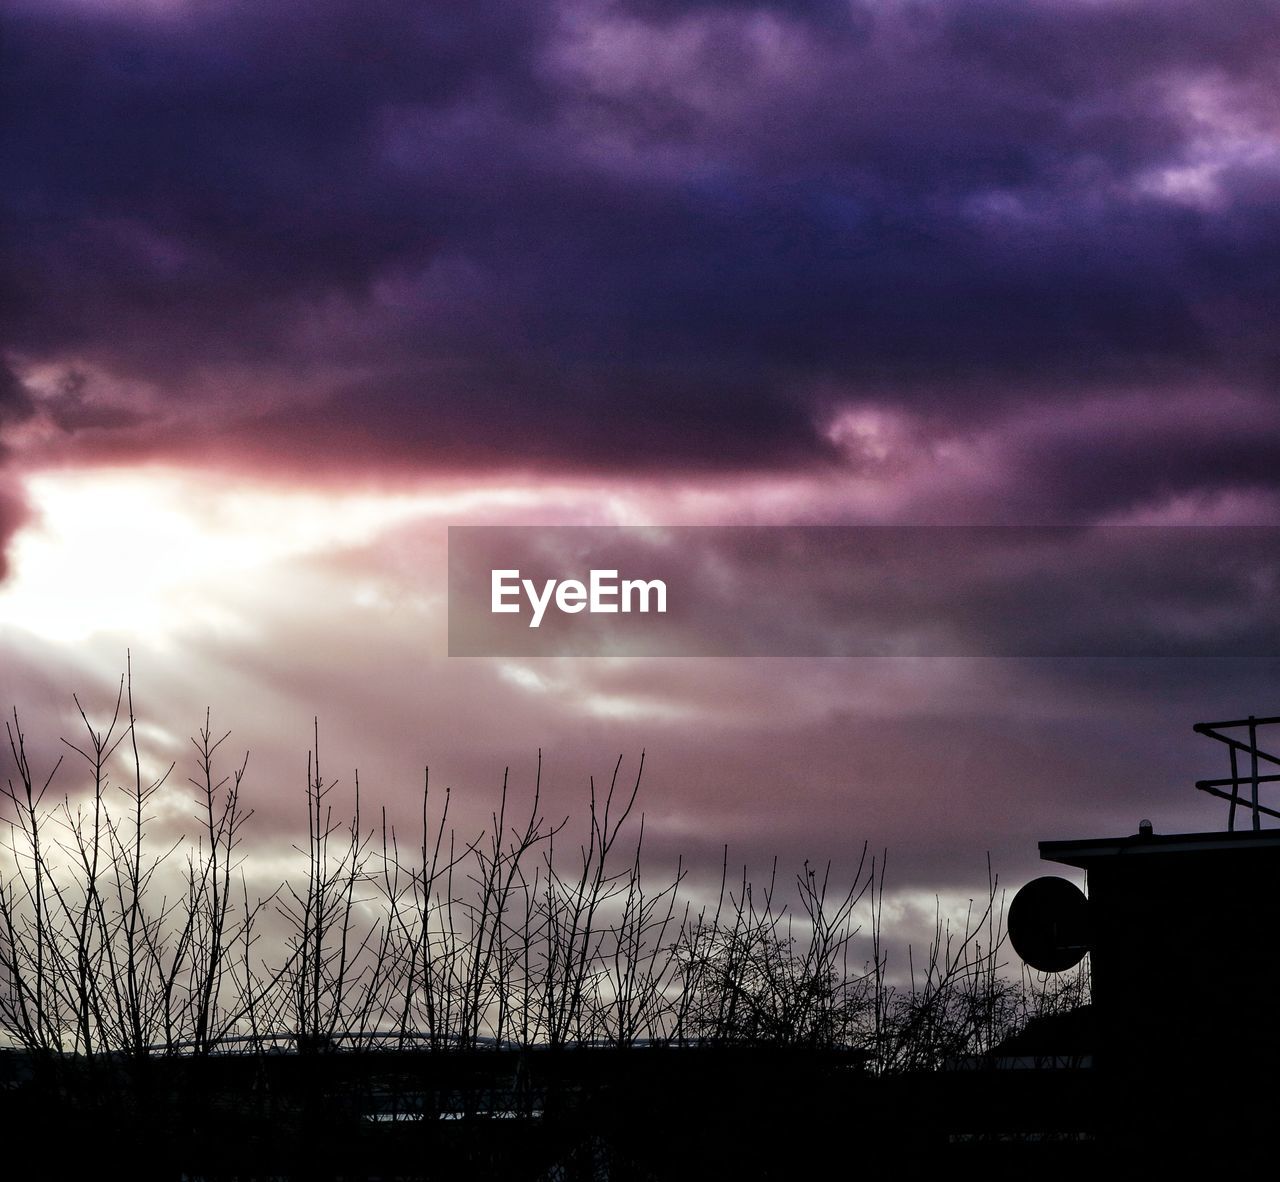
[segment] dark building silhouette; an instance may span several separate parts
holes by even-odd
[[[1243,1055],[1275,1050],[1276,1026],[1266,1019],[1267,1003],[1280,981],[1280,831],[1138,835],[1116,839],[1040,842],[1041,857],[1087,871],[1090,906],[1093,997],[1099,1022],[1099,1057],[1129,1063],[1146,1061],[1172,1043],[1177,1058],[1204,1058],[1218,1055],[1230,1046]]]
[[[1258,746],[1258,729],[1280,719],[1253,719],[1200,725],[1195,729],[1229,746],[1231,776],[1197,783],[1197,787],[1229,802],[1227,831],[1160,835],[1145,821],[1134,836],[1040,842],[1041,858],[1086,871],[1088,896],[1085,938],[1091,957],[1091,1025],[1102,1122],[1099,1132],[1108,1143],[1142,1152],[1202,1153],[1210,1160],[1267,1153],[1274,1140],[1275,1073],[1280,1049],[1280,1030],[1274,1018],[1274,997],[1280,986],[1280,829],[1262,829],[1262,817],[1280,815],[1259,802],[1259,789],[1280,779],[1260,769],[1280,762]],[[1078,930],[1079,914],[1064,905],[1060,915],[1037,913],[1031,937],[1022,937],[1029,961],[1048,947],[1051,960],[1061,931]],[[1238,816],[1251,827],[1236,830]]]

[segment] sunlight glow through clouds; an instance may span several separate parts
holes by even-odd
[[[233,627],[236,621],[218,601],[221,592],[243,587],[249,578],[285,562],[375,540],[382,532],[410,521],[436,519],[490,502],[519,500],[516,490],[458,493],[323,493],[238,484],[229,488],[225,480],[168,469],[134,471],[100,470],[41,472],[25,482],[34,518],[15,538],[11,552],[12,574],[0,595],[0,625],[21,629],[56,642],[74,642],[104,631],[144,631],[153,637],[202,623]]]
[[[27,476],[23,484],[32,517],[12,541],[10,577],[0,591],[0,624],[58,643],[81,642],[94,634],[144,632],[156,641],[201,627],[241,632],[253,626],[239,605],[258,588],[280,592],[286,567],[342,549],[369,547],[404,526],[463,524],[699,524],[709,520],[786,521],[829,517],[829,507],[810,479],[709,481],[705,486],[657,486],[642,481],[612,486],[589,480],[552,483],[438,483],[389,489],[300,488],[208,471],[158,466],[130,469],[114,467],[42,469]],[[374,576],[353,578],[347,598],[357,607],[375,611],[393,608]],[[847,486],[841,499],[845,516],[854,498]],[[621,707],[614,703],[603,708],[610,716]]]

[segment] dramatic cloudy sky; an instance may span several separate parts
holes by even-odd
[[[1104,536],[1115,586],[1116,528],[1272,525],[1280,502],[1280,16],[1261,0],[546,0],[425,3],[408,0],[4,0],[0,330],[0,680],[41,759],[74,723],[73,692],[92,714],[109,708],[130,649],[148,760],[181,760],[207,705],[251,758],[247,787],[269,832],[295,825],[313,715],[319,717],[328,770],[394,810],[416,794],[423,764],[454,789],[462,815],[485,816],[506,765],[523,792],[541,747],[553,807],[578,810],[589,777],[647,755],[641,800],[653,853],[717,869],[724,842],[736,861],[852,864],[864,840],[889,849],[893,887],[962,893],[986,878],[985,851],[1010,884],[1035,873],[1035,840],[1129,832],[1147,815],[1163,830],[1216,827],[1225,817],[1191,782],[1224,770],[1194,721],[1278,712],[1275,644],[1239,645],[1280,594],[1275,549],[1134,567],[1133,595],[1164,587],[1178,600],[1179,655],[1059,657],[517,659],[448,657],[445,563],[448,524],[1073,525],[1071,562]],[[988,556],[1026,589],[1018,554]],[[806,565],[793,557],[782,576],[803,589]],[[930,595],[955,573],[940,560]]]

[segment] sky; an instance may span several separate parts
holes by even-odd
[[[889,852],[890,885],[904,900],[985,890],[987,857],[1010,886],[1038,874],[1036,841],[1129,833],[1147,816],[1159,832],[1221,828],[1226,810],[1193,789],[1194,779],[1225,774],[1224,751],[1190,731],[1196,721],[1277,713],[1277,647],[1256,630],[1280,594],[1275,547],[1121,569],[1116,585],[1195,636],[1165,656],[968,656],[715,658],[449,657],[447,639],[448,525],[1071,526],[1089,541],[1134,526],[1272,526],[1280,503],[1280,16],[1268,2],[1182,0],[567,0],[425,3],[400,0],[4,0],[0,71],[4,167],[0,176],[0,688],[45,767],[78,724],[74,694],[94,718],[109,714],[128,658],[148,766],[187,765],[206,710],[251,757],[246,781],[265,849],[296,836],[314,718],[331,775],[392,811],[412,812],[424,771],[452,787],[460,825],[485,822],[506,768],[527,794],[541,749],[547,807],[581,817],[589,778],[645,763],[641,798],[650,857],[715,876],[727,843],[733,863],[855,867],[863,843]],[[1016,589],[1020,555],[994,552],[981,559]],[[798,588],[823,565],[815,551],[785,573]],[[1050,627],[1067,636],[1089,622],[1064,610]],[[169,808],[181,816],[186,771],[177,772]],[[921,590],[952,586],[942,562]]]

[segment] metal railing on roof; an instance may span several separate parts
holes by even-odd
[[[1247,719],[1195,724],[1194,731],[1228,745],[1231,776],[1196,781],[1197,789],[1229,801],[1228,831],[1235,831],[1238,808],[1243,807],[1250,812],[1253,830],[1260,830],[1262,815],[1280,819],[1280,810],[1261,804],[1259,797],[1259,786],[1280,781],[1280,774],[1264,774],[1259,770],[1263,764],[1280,767],[1280,757],[1259,747],[1258,728],[1280,724],[1280,717],[1248,717]],[[1248,771],[1241,770],[1241,761],[1247,757]],[[1245,787],[1249,790],[1246,798],[1241,796]]]

